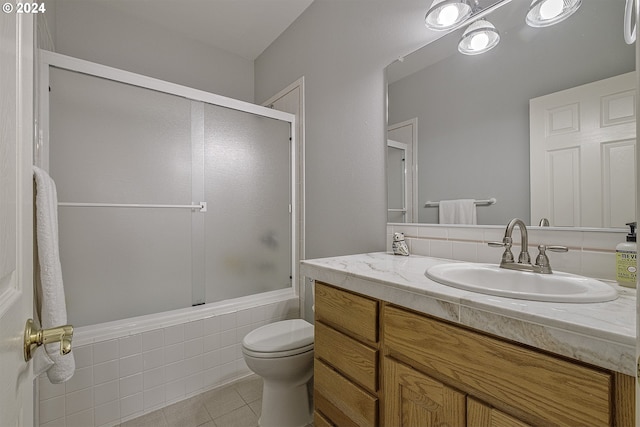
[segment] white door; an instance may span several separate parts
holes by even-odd
[[[406,219],[402,222],[419,222],[418,217],[418,187],[417,180],[418,172],[417,159],[418,151],[417,146],[418,142],[417,135],[417,117],[413,119],[398,123],[388,126],[387,139],[405,144],[405,168],[406,178],[405,182],[406,186],[405,191]]]
[[[531,222],[536,223],[543,217],[548,218],[553,226],[612,227],[625,227],[625,223],[635,220],[636,198],[635,171],[636,129],[636,82],[635,71],[530,100]]]
[[[411,222],[411,211],[407,205],[408,196],[407,171],[410,167],[410,159],[407,158],[408,150],[407,144],[389,139],[387,142],[387,159],[386,164],[387,186],[387,203],[388,209],[387,222],[392,223],[402,223]]]
[[[33,16],[29,14],[6,13],[6,9],[0,16],[0,367],[0,424],[8,426],[33,426],[33,377],[31,363],[24,362],[22,345],[25,323],[32,315],[33,276],[32,271],[33,246],[32,241],[32,173],[33,111],[33,53]]]

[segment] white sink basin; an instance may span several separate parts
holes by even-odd
[[[613,287],[605,283],[594,279],[562,272],[555,272],[551,274],[543,274],[505,269],[492,264],[462,263],[439,264],[430,268],[425,272],[426,276],[435,281],[452,287],[485,294],[536,301],[555,302],[588,303],[611,301],[617,299],[617,292]]]

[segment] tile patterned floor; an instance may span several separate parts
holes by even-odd
[[[212,390],[147,414],[141,417],[122,423],[119,427],[257,427],[260,414],[262,401],[262,378],[255,376],[251,376],[238,382],[222,388]]]

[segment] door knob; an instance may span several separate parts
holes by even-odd
[[[34,324],[33,319],[28,319],[25,326],[24,339],[24,357],[27,362],[32,358],[32,347],[55,342],[60,342],[60,354],[65,355],[71,351],[71,345],[73,333],[73,325],[66,325],[54,328],[46,329],[38,329]]]

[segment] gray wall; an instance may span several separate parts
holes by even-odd
[[[54,0],[53,19],[48,19],[55,42],[56,52],[175,83],[250,102],[254,100],[254,76],[253,61],[191,39],[153,23],[126,14],[110,5],[110,1]],[[148,7],[154,7],[150,1]]]
[[[386,199],[385,168],[386,141],[385,74],[384,69],[391,61],[416,49],[435,35],[424,28],[423,20],[427,5],[424,1],[352,0],[316,0],[255,62],[255,85],[256,101],[263,101],[301,76],[305,76],[306,140],[306,257],[310,258],[385,250]]]
[[[476,56],[459,55],[456,47],[461,31],[452,33],[424,48],[425,52],[448,49],[451,55],[419,72],[391,84],[389,88],[389,123],[396,123],[418,116],[419,222],[438,223],[438,208],[424,208],[426,200],[497,197],[497,205],[478,208],[478,223],[503,225],[516,216],[529,223],[530,212],[529,171],[529,99],[635,70],[633,46],[625,45],[622,35],[623,1],[607,2],[599,0],[585,0],[580,10],[566,21],[550,28],[536,29],[524,25],[524,11],[512,13],[507,9],[517,5],[513,3],[501,10],[509,22],[523,22],[516,27],[506,30],[493,19],[501,33],[501,43],[488,53]],[[540,218],[531,218],[537,224]]]

